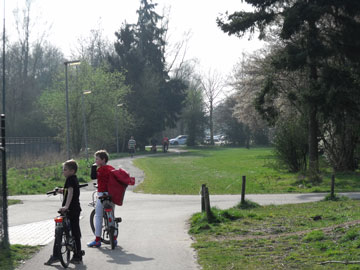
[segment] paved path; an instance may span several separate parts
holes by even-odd
[[[124,219],[120,226],[119,245],[115,250],[111,250],[107,244],[98,249],[86,247],[86,243],[94,239],[89,223],[89,216],[92,208],[87,205],[91,198],[92,188],[87,186],[86,190],[82,190],[80,199],[83,210],[80,224],[82,231],[82,244],[86,253],[83,265],[70,265],[70,269],[110,269],[183,270],[200,269],[196,261],[195,251],[191,248],[192,240],[187,233],[188,227],[187,221],[192,214],[200,211],[200,195],[155,195],[134,193],[130,190],[126,193],[124,205],[116,208],[116,216],[120,216]],[[31,195],[27,196],[13,196],[22,200],[23,204],[9,206],[10,243],[15,243],[44,245],[40,252],[19,268],[24,270],[47,269],[52,267],[42,265],[50,255],[52,251],[54,228],[53,218],[60,204],[59,197],[48,197],[44,195]],[[247,195],[247,199],[263,204],[278,204],[308,202],[321,200],[325,194],[318,193],[314,194],[283,194],[261,195]],[[210,198],[212,206],[216,206],[220,208],[229,208],[240,201],[240,195],[212,195]],[[115,160],[110,163],[116,167],[120,166],[130,172],[136,179],[137,184],[145,178],[142,171],[134,167],[130,158],[125,159]],[[352,193],[346,195],[356,198],[360,197],[360,193]],[[53,268],[61,268],[60,264],[54,264]]]

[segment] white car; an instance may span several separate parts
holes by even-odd
[[[175,138],[169,140],[170,144],[173,145],[182,145],[186,144],[187,138],[189,136],[185,135],[180,135]]]

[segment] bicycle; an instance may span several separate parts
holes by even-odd
[[[120,216],[115,219],[113,206],[111,200],[111,196],[107,195],[102,195],[104,196],[98,197],[103,205],[103,218],[102,233],[101,242],[111,245],[111,249],[115,249],[115,236],[117,239],[118,233],[118,225],[122,220]],[[90,225],[93,232],[95,236],[95,214],[96,202],[95,195],[98,191],[94,191],[92,195],[92,202],[88,205],[94,208],[90,215]],[[97,184],[94,183],[94,187],[97,188]]]
[[[55,224],[55,239],[54,254],[60,261],[61,265],[65,268],[67,268],[70,262],[70,257],[72,251],[73,253],[76,249],[76,244],[72,237],[72,233],[70,224],[70,220],[67,215],[67,211],[63,213],[59,211],[58,212],[60,215],[54,218]],[[55,188],[55,189],[46,193],[48,195],[57,195],[59,192],[59,188]],[[87,184],[79,185],[79,189],[80,188],[84,187],[89,185]],[[85,251],[81,250],[82,255],[85,255]]]

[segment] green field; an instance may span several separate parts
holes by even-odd
[[[57,163],[59,164],[48,166],[41,166],[29,168],[19,169],[12,168],[8,169],[7,173],[8,187],[9,191],[9,195],[30,194],[38,194],[45,193],[50,190],[56,187],[60,187],[64,185],[65,179],[62,173],[62,163]],[[87,164],[85,160],[78,160],[79,169],[77,175],[80,182],[84,183],[90,181],[90,169]]]
[[[186,148],[187,152],[177,153],[171,153],[152,155],[149,151],[135,153],[139,155],[150,155],[146,158],[134,159],[134,164],[145,171],[146,180],[135,189],[140,192],[159,194],[198,194],[202,184],[206,184],[209,188],[211,194],[237,194],[241,193],[242,176],[245,175],[247,180],[246,193],[279,193],[302,192],[329,192],[330,188],[331,170],[323,164],[322,169],[323,181],[319,184],[314,184],[310,182],[301,174],[290,173],[284,170],[277,169],[271,148],[254,148],[250,149],[238,148],[209,147],[192,149]],[[26,167],[8,169],[8,186],[10,195],[23,194],[35,194],[44,193],[58,186],[62,186],[65,180],[62,174],[62,162],[52,165],[37,163],[32,167],[30,162]],[[360,172],[336,174],[336,192],[360,191]],[[77,175],[81,182],[88,182],[90,178],[90,171],[89,164],[83,159],[78,159],[79,169]],[[127,157],[127,152],[119,155],[111,155],[111,159]]]
[[[360,253],[360,201],[348,200],[326,201],[294,205],[266,206],[246,210],[235,208],[224,210],[213,209],[215,219],[213,223],[208,223],[205,215],[199,213],[194,215],[191,220],[191,227],[190,232],[196,240],[193,246],[197,250],[198,260],[204,270],[231,269],[257,270],[284,269],[360,269],[360,264],[348,265],[330,262],[331,261],[340,261],[344,263],[348,261],[359,261]]]
[[[9,195],[34,194],[43,194],[51,190],[56,187],[60,187],[64,185],[65,179],[62,173],[62,162],[55,162],[37,161],[25,160],[22,164],[17,164],[17,168],[13,167],[9,168],[7,172],[7,178]],[[88,162],[84,159],[75,159],[78,163],[78,169],[77,176],[81,184],[82,183],[90,182],[90,165],[95,160],[91,155]],[[128,157],[129,153],[121,153],[119,154],[110,154],[110,159]],[[136,155],[140,155],[149,154],[149,152],[137,152]]]
[[[250,149],[240,148],[224,148],[218,147],[212,148],[187,149],[187,152],[172,154],[168,153],[146,158],[138,159],[134,161],[135,165],[145,171],[145,181],[137,187],[136,191],[141,192],[159,194],[198,194],[202,184],[206,184],[209,188],[210,194],[241,194],[242,176],[246,176],[246,193],[280,193],[303,192],[330,192],[331,170],[323,164],[322,171],[323,181],[317,185],[310,182],[301,174],[295,174],[276,168],[276,163],[271,148],[254,148]],[[336,174],[336,192],[356,191],[360,191],[360,175],[357,171],[356,173]]]

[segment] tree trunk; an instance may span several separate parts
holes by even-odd
[[[316,176],[319,170],[318,159],[318,141],[317,137],[318,133],[317,110],[316,106],[311,106],[309,110],[309,135],[308,139],[309,145],[309,172],[311,177]]]
[[[214,145],[214,140],[213,135],[214,137],[213,128],[213,102],[214,101],[210,100],[210,113],[209,117],[210,133],[210,144],[213,145]]]
[[[318,131],[317,108],[317,101],[319,93],[317,67],[317,63],[316,44],[318,36],[318,32],[316,26],[315,21],[309,19],[308,23],[309,25],[309,29],[307,45],[307,60],[309,67],[309,89],[308,102],[309,132],[309,175],[311,180],[319,181],[318,173],[319,171],[318,158]]]

